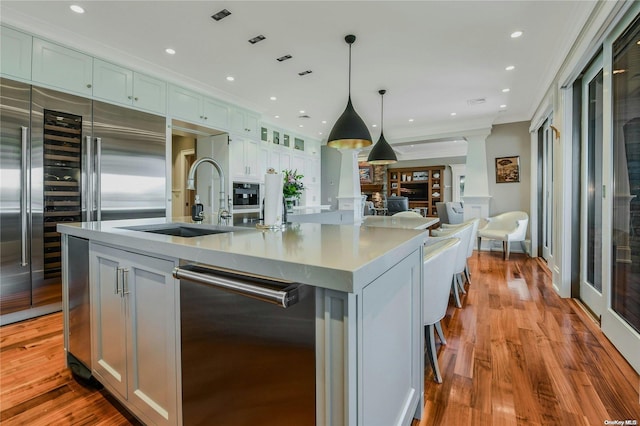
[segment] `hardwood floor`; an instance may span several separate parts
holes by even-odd
[[[439,361],[444,383],[436,385],[428,368],[425,380],[425,406],[423,419],[413,425],[603,425],[606,420],[640,420],[639,377],[603,335],[593,321],[575,301],[559,298],[551,287],[549,274],[539,261],[515,254],[505,263],[500,252],[473,255],[470,263],[473,284],[467,287],[462,309],[450,308],[443,322],[448,345],[439,347]],[[58,313],[0,328],[0,421],[1,425],[119,425],[138,424],[103,390],[98,390],[75,381],[64,367],[62,333],[62,315]]]
[[[427,370],[425,380],[425,406],[423,419],[414,425],[604,425],[606,420],[635,420],[640,424],[639,376],[630,366],[601,332],[595,322],[574,300],[561,299],[552,288],[550,274],[543,261],[514,253],[506,263],[499,252],[474,253],[470,263],[472,282],[463,298],[463,309],[449,308],[443,324],[447,345],[438,347],[438,358],[444,384],[434,383],[431,371]]]
[[[70,372],[65,368],[62,329],[62,313],[55,313],[35,319],[0,327],[0,422],[3,426],[18,425],[121,425],[140,424],[131,415],[124,411],[114,399],[106,392],[81,383],[73,379]]]

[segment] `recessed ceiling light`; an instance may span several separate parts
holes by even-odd
[[[319,135],[322,135],[324,133],[322,132],[318,132]]]
[[[174,49],[170,48],[166,48],[165,51],[167,54],[174,55],[176,54],[176,51]]]
[[[512,38],[517,38],[523,35],[523,32],[521,31],[517,31],[513,32],[510,36]]]
[[[297,127],[301,128],[305,127],[301,124]]]
[[[230,82],[235,80],[236,79],[232,76],[227,76],[226,79],[227,81],[231,81]]]
[[[254,44],[255,44],[266,39],[267,38],[263,35],[259,35],[257,36],[252,38],[248,40],[249,43]]]
[[[328,122],[325,120],[324,120],[320,123],[325,124]]]
[[[509,88],[505,88],[501,90],[503,91],[501,92],[505,93],[510,92],[510,89]]]
[[[304,110],[300,110],[299,112],[300,114],[304,114],[306,112]]]
[[[271,95],[270,100],[275,101],[277,100],[277,97],[276,96],[272,96]]]
[[[501,106],[500,104],[500,108],[505,108],[508,106],[506,104],[502,104]]]
[[[372,124],[372,127],[375,127],[373,128],[377,127],[377,124]]]
[[[415,120],[412,118],[407,121],[412,122]]]
[[[276,120],[277,119],[281,117],[279,115],[275,115]]]
[[[455,112],[450,113],[451,116],[455,116],[458,114]]]
[[[80,6],[78,5],[71,5],[70,8],[73,12],[80,14],[82,14],[86,11]]]
[[[511,65],[510,65],[506,67],[505,70],[510,71],[515,69],[515,66]]]
[[[224,9],[220,11],[211,16],[215,21],[219,21],[228,16],[232,13],[227,10],[228,9]]]

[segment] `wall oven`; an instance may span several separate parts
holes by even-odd
[[[256,183],[234,182],[233,185],[233,209],[257,209],[260,205],[260,184]]]

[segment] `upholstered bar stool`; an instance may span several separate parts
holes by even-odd
[[[446,344],[441,327],[440,322],[446,313],[456,258],[462,242],[457,238],[450,238],[435,242],[424,249],[423,277],[423,312],[425,332],[425,347],[434,375],[435,382],[442,383],[442,379],[438,364],[435,343],[434,329],[437,330],[443,344]]]

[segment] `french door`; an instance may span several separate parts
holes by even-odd
[[[542,154],[543,158],[542,167],[542,256],[549,266],[553,264],[553,252],[552,248],[553,240],[553,192],[554,184],[553,163],[554,159],[553,146],[553,136],[551,126],[551,116],[543,124],[542,129],[543,133],[542,146]]]
[[[580,292],[580,299],[596,316],[601,317],[603,305],[603,294],[602,290],[603,276],[603,244],[602,240],[603,224],[602,216],[603,212],[603,145],[603,81],[602,56],[600,55],[592,63],[588,70],[584,73],[582,83],[582,112],[581,205],[581,209]]]
[[[603,291],[606,302],[602,315],[601,326],[604,333],[635,369],[640,373],[640,294],[640,87],[637,79],[640,74],[640,3],[635,3],[627,18],[620,24],[619,29],[604,45],[604,57],[612,59],[610,67],[605,62],[605,87],[610,88],[610,114],[605,117],[605,135],[610,136],[612,142],[606,145],[604,160],[604,175],[612,184],[606,194],[605,217],[603,229],[605,253],[603,257],[605,283]]]

